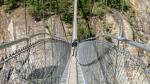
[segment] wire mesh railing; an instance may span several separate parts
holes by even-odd
[[[6,55],[0,62],[1,67],[2,65],[0,72],[0,83],[3,84],[58,84],[63,73],[69,58],[70,57],[71,47],[70,43],[60,40],[59,39],[54,37],[55,38],[49,38],[39,39],[35,41],[31,40],[29,41],[33,43],[31,43],[23,47],[18,49],[11,53],[10,54],[4,53],[1,55]],[[33,37],[42,34],[38,34],[36,35],[32,35]],[[11,47],[13,44],[8,46],[6,47]]]
[[[87,84],[149,84],[150,82],[149,74],[146,73],[146,66],[143,62],[143,61],[139,59],[134,56],[132,56],[128,50],[129,49],[119,47],[109,42],[105,41],[102,41],[94,40],[92,41],[88,41],[80,43],[78,48],[77,55],[78,63],[79,63],[81,67],[83,72],[84,78]]]

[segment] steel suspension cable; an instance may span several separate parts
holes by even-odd
[[[25,10],[24,8],[25,19],[24,17],[25,21],[25,27],[26,31],[25,29],[26,32],[26,36],[28,33],[28,29],[27,24],[28,26],[27,21],[27,7],[26,0],[24,0],[24,6]]]

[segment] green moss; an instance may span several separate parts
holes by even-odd
[[[104,37],[106,41],[107,39],[107,41],[112,42],[112,38],[109,36],[106,36]]]

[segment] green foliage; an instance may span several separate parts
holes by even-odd
[[[87,32],[86,30],[85,32],[86,28],[80,25],[78,27],[78,32],[77,33],[79,42],[80,41],[87,38],[89,36]]]
[[[66,21],[64,22],[72,24],[73,16],[73,0],[0,0],[0,5],[4,5],[3,4],[7,6],[6,12],[10,13],[14,10],[20,6],[26,7],[24,6],[26,6],[30,14],[34,17],[36,21],[39,21],[43,19],[46,19],[52,15],[56,14],[61,16],[61,20]],[[103,19],[103,17],[107,11],[108,12],[111,8],[121,11],[125,11],[125,12],[129,10],[129,7],[125,1],[126,0],[78,0],[78,16],[81,17],[82,21],[79,21],[78,28],[78,34],[79,40],[86,39],[90,37],[94,36],[93,29],[91,28],[87,28],[90,26],[85,23],[89,23],[88,22],[90,17],[93,16],[98,16]],[[110,38],[107,37],[105,38],[110,40]],[[96,6],[94,10],[93,7],[93,6]],[[82,19],[84,18],[85,20]],[[85,21],[86,19],[86,22]]]
[[[61,19],[67,23],[68,23],[72,24],[73,16],[73,9],[72,0],[58,0],[58,10],[59,14],[63,17]]]
[[[21,0],[4,0],[3,3],[8,6],[7,7],[5,10],[6,13],[10,13],[21,5]]]
[[[71,24],[72,23],[73,15],[73,1],[71,0],[0,0],[0,5],[4,5],[3,4],[7,5],[6,13],[7,12],[11,13],[14,9],[15,9],[22,5],[24,6],[25,2],[28,9],[34,18],[39,21],[40,20],[44,18],[46,18],[54,14],[58,14],[58,13],[62,16],[62,20],[64,20],[66,22]],[[104,15],[106,11],[106,4],[107,6],[107,7],[114,8],[118,10],[128,11],[129,7],[125,2],[124,0],[94,0],[79,0],[81,3],[81,4],[79,3],[78,6],[79,12],[79,16],[83,17],[87,19],[92,15],[97,16],[102,16]],[[94,10],[93,9],[93,14],[91,11],[95,2],[96,6],[98,7]],[[81,5],[82,5],[83,10],[81,9]],[[84,15],[83,13],[84,10]]]
[[[63,12],[62,17],[61,19],[67,23],[68,23],[72,24],[73,16],[73,14],[69,13],[64,13]]]
[[[82,17],[83,15],[81,7],[82,9],[83,7],[83,10],[85,14],[85,16],[89,16],[91,12],[91,8],[92,4],[91,5],[92,1],[93,0],[79,0],[79,6],[78,4],[79,13]]]
[[[7,6],[6,10],[5,11],[5,12],[10,13],[17,8],[21,6],[25,7],[26,6],[30,14],[34,17],[36,21],[40,21],[41,19],[45,19],[52,15],[56,14],[60,14],[62,17],[61,19],[68,23],[72,23],[73,11],[71,10],[72,8],[72,0],[0,0],[0,5],[4,5],[3,4]]]
[[[79,22],[78,27],[78,39],[79,41],[85,39],[95,36],[94,35],[93,31],[92,33],[93,29],[90,27],[89,20],[91,15],[91,11],[93,3],[93,1],[91,0],[79,0],[79,5],[78,6],[79,12],[79,16],[80,16],[85,20],[81,20],[81,22]]]
[[[106,41],[107,39],[107,41],[112,42],[112,38],[109,36],[106,36],[104,37]]]
[[[106,9],[106,4],[105,6],[106,2],[103,1],[105,0],[97,0],[95,3],[97,7],[95,7],[97,8],[93,10],[92,15],[95,16],[100,16],[101,18],[105,15]]]
[[[46,0],[35,0],[37,1],[33,0],[28,0],[26,1],[27,5],[26,3],[27,7],[27,8],[31,14],[35,19],[35,20],[39,21],[44,18],[47,18],[50,14],[49,10],[50,12],[50,6],[49,8],[50,4],[50,1]]]
[[[72,12],[69,11],[71,4],[72,3],[67,0],[35,0],[37,1],[33,0],[27,0],[27,6],[30,12],[34,18],[38,21],[39,21],[43,18],[46,18],[54,14],[58,14],[62,15],[62,18],[61,19],[68,23],[71,23],[72,21]]]
[[[93,33],[93,29],[90,29],[90,30],[87,28],[87,25],[85,25],[86,24],[84,20],[81,20],[78,22],[78,31],[77,31],[78,39],[80,41],[84,39],[87,39],[87,38],[94,37],[96,35]],[[84,24],[84,25],[83,25]]]
[[[0,0],[0,6],[4,4],[4,0]]]
[[[106,1],[107,5],[108,6],[115,9],[123,11],[128,11],[129,9],[129,7],[125,1],[126,0],[106,0],[107,2]]]

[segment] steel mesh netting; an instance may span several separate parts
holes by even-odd
[[[78,63],[80,64],[84,77],[85,80],[87,84],[149,84],[149,78],[147,74],[145,72],[145,66],[142,60],[136,58],[129,53],[127,49],[120,48],[116,46],[111,43],[104,41],[99,41],[97,40],[93,41],[88,41],[80,43],[78,48],[77,55]]]
[[[2,62],[1,60],[1,64],[3,64],[3,67],[1,71],[0,72],[0,83],[3,84],[58,84],[63,73],[69,58],[70,54],[71,47],[70,44],[64,41],[53,39],[41,39],[41,40],[17,50],[8,56]]]

